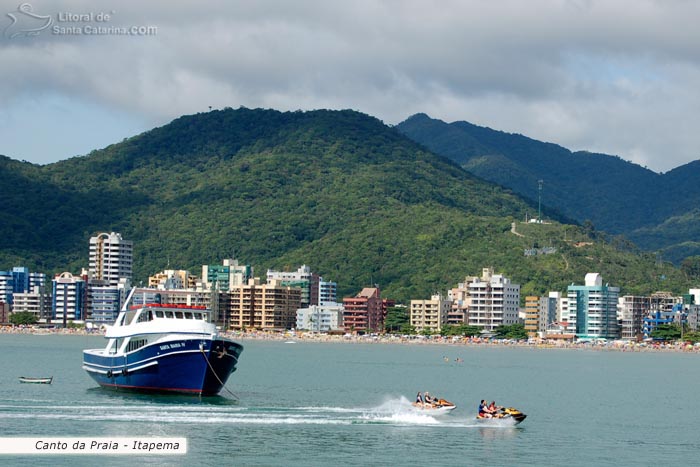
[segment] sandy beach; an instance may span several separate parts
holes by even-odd
[[[630,352],[669,352],[700,353],[700,345],[693,345],[689,343],[677,343],[617,341],[594,343],[590,342],[582,343],[558,340],[542,340],[522,341],[486,339],[475,337],[414,336],[396,335],[336,335],[308,332],[224,331],[220,335],[237,341],[256,340],[281,341],[290,343],[303,342],[313,342],[351,344],[394,344],[417,345],[441,345],[463,347],[514,347],[526,349],[561,349]],[[97,329],[89,331],[82,328],[43,328],[32,326],[0,326],[0,334],[61,335],[90,335],[99,336],[103,333]]]

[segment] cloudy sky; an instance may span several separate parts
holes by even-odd
[[[85,154],[167,122],[179,116],[224,107],[273,108],[283,110],[356,109],[394,125],[418,111],[449,122],[462,120],[563,145],[571,150],[604,151],[662,173],[700,157],[700,17],[700,2],[681,0],[467,0],[305,1],[301,0],[196,2],[91,0],[39,1],[0,0],[0,155],[41,164]]]

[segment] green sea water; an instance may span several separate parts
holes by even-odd
[[[101,337],[42,335],[0,335],[0,428],[2,437],[139,437],[187,437],[188,454],[175,456],[52,455],[0,456],[0,465],[52,465],[295,466],[399,466],[518,465],[593,466],[700,465],[700,370],[700,355],[676,353],[631,353],[602,351],[420,345],[241,341],[245,347],[238,368],[219,397],[206,397],[141,395],[100,389],[81,368],[81,349],[103,346]],[[514,406],[529,415],[518,427],[482,427],[473,418],[480,399],[494,399],[500,404]],[[449,415],[433,416],[416,412],[410,405],[417,391],[427,391],[455,402],[459,407]],[[20,384],[18,376],[55,376],[52,385]]]

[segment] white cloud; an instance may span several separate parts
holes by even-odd
[[[109,12],[111,26],[158,26],[156,36],[59,36],[48,34],[0,41],[0,62],[4,66],[0,98],[13,104],[0,111],[0,118],[24,100],[44,94],[88,102],[103,116],[111,111],[147,129],[181,115],[223,106],[272,107],[284,110],[323,108],[354,108],[395,124],[418,111],[449,121],[463,120],[558,143],[567,147],[616,154],[656,170],[666,170],[697,158],[699,117],[696,85],[700,67],[700,31],[693,23],[700,15],[699,2],[566,0],[506,1],[391,1],[327,2],[323,1],[185,2],[62,1],[32,4],[41,14]],[[7,13],[18,6],[5,2]],[[13,154],[0,144],[0,153]],[[74,139],[80,139],[80,128],[76,128]],[[69,151],[52,159],[74,155]]]

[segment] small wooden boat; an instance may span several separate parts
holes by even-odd
[[[53,379],[53,377],[30,377],[20,376],[18,380],[22,383],[47,384],[51,384]]]

